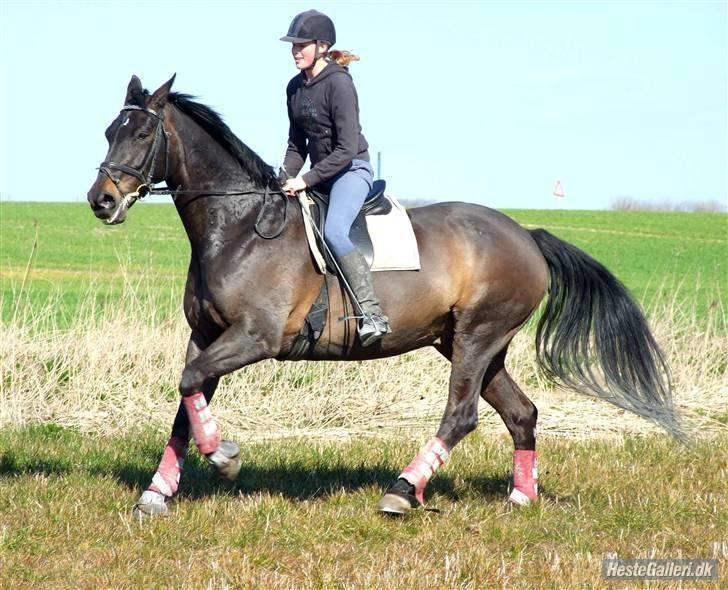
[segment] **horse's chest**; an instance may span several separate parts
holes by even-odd
[[[220,306],[214,295],[207,286],[205,282],[193,277],[188,283],[188,289],[185,295],[185,314],[189,324],[193,329],[205,325],[214,325],[224,328],[228,326],[230,322],[226,321],[226,314],[223,306]]]

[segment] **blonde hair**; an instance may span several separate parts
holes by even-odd
[[[359,56],[356,55],[346,50],[340,50],[330,50],[326,52],[325,58],[329,61],[334,61],[339,65],[343,67],[347,67],[351,62],[360,60]]]

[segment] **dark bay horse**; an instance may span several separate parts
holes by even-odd
[[[673,405],[666,363],[637,305],[614,275],[582,251],[541,229],[528,231],[509,218],[486,207],[464,203],[443,203],[409,210],[421,256],[421,271],[374,272],[375,288],[391,321],[393,331],[372,347],[361,348],[352,321],[340,321],[349,306],[334,277],[317,274],[307,246],[300,207],[283,195],[273,170],[234,135],[214,111],[183,94],[170,92],[174,77],[150,95],[133,76],[121,112],[105,132],[110,148],[87,198],[97,218],[112,224],[123,222],[136,198],[160,192],[152,183],[165,181],[190,241],[191,253],[183,308],[191,330],[179,391],[183,397],[158,469],[136,507],[138,515],[166,513],[166,501],[176,493],[190,438],[222,475],[233,479],[239,471],[238,445],[222,440],[208,406],[221,376],[267,358],[285,360],[311,306],[325,281],[329,281],[330,305],[328,326],[309,358],[320,360],[380,359],[431,345],[452,362],[449,393],[442,421],[436,433],[383,496],[379,509],[400,514],[423,503],[425,484],[461,439],[478,425],[478,399],[481,395],[502,418],[514,442],[514,481],[510,501],[525,505],[537,499],[535,440],[537,409],[511,378],[504,364],[510,341],[549,293],[536,333],[537,359],[548,377],[654,421],[676,436],[683,436]]]

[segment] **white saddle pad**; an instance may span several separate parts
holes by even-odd
[[[384,195],[392,204],[392,210],[385,215],[377,215],[367,216],[366,220],[373,247],[373,261],[371,271],[416,270],[421,269],[417,241],[409,218],[404,207],[393,197],[389,195]],[[316,243],[316,234],[309,211],[309,206],[312,202],[308,196],[301,192],[298,197],[302,208],[304,221],[308,243],[320,273],[326,273],[326,268],[325,260]]]

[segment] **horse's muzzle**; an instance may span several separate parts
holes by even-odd
[[[103,213],[114,209],[116,202],[114,196],[106,192],[99,194],[89,192],[88,197],[87,197],[91,207],[94,212],[99,212]]]
[[[113,195],[105,191],[101,191],[92,189],[87,193],[87,199],[94,214],[98,219],[107,220],[112,216],[117,206],[117,201]]]
[[[124,220],[126,211],[119,211],[122,206],[122,199],[117,195],[117,191],[111,182],[105,178],[99,177],[87,193],[87,200],[95,216],[99,219],[111,224],[110,220],[114,219],[113,223],[119,223]]]

